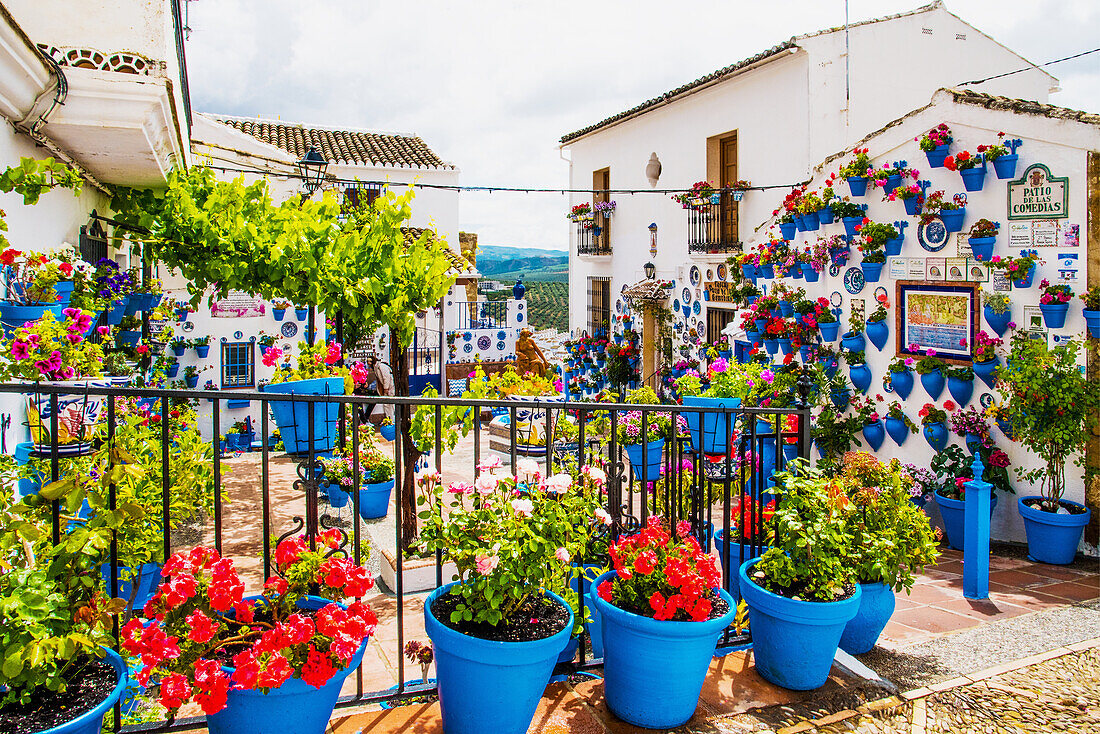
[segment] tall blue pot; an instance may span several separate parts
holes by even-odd
[[[1040,496],[1018,497],[1018,509],[1024,524],[1030,558],[1038,562],[1056,565],[1066,565],[1073,562],[1084,529],[1088,524],[1091,517],[1091,510],[1078,503],[1065,500],[1060,501],[1086,510],[1079,514],[1056,514],[1033,508],[1027,505],[1025,500],[1040,500]]]
[[[949,547],[958,550],[963,550],[965,539],[965,501],[947,498],[936,492],[934,498],[940,512],[944,527],[944,533]],[[996,492],[992,492],[990,502],[990,516],[992,516],[998,501],[998,496]]]
[[[872,375],[870,368],[864,364],[850,366],[849,371],[852,384],[858,389],[860,393],[866,393],[871,383]]]
[[[732,544],[728,543],[725,529],[719,529],[714,532],[715,545],[719,554],[720,570],[729,569],[729,581],[725,588],[736,602],[741,600],[739,568],[741,564],[748,560],[762,556],[770,547],[757,544],[736,542]],[[732,515],[731,522],[735,523],[741,518]],[[748,522],[749,514],[746,510],[746,521]]]
[[[664,439],[658,439],[645,444],[645,454],[643,458],[643,444],[628,444],[624,447],[629,458],[631,467],[637,480],[644,482],[654,482],[659,480],[660,476],[662,452],[664,447]]]
[[[864,654],[872,649],[895,609],[895,597],[892,589],[883,583],[863,583],[859,584],[861,590],[860,601],[857,613],[846,625],[839,643],[839,648],[852,655]]]
[[[801,271],[804,277],[807,282],[818,282],[821,274],[808,263],[801,263],[800,266]]]
[[[949,153],[950,143],[938,146],[930,151],[925,151],[926,158],[931,168],[942,168],[945,160]]]
[[[452,582],[437,589],[426,598],[424,605],[425,630],[433,645],[443,728],[447,734],[526,734],[558,657],[572,634],[574,618],[568,604],[555,594],[547,591],[547,596],[568,609],[568,622],[562,630],[544,639],[524,642],[502,642],[485,640],[455,631],[438,620],[430,610],[434,601],[451,590],[459,582]]]
[[[895,443],[899,446],[903,445],[910,434],[910,430],[904,421],[900,419],[887,416],[884,420],[885,431]]]
[[[945,383],[945,379],[943,373],[938,370],[920,375],[920,380],[923,387],[933,401],[938,400],[943,390]]]
[[[790,240],[794,239],[797,229],[797,225],[794,221],[787,223],[783,223],[779,225],[782,237],[786,240]]]
[[[923,434],[926,440],[936,453],[941,452],[946,446],[948,435],[947,428],[943,422],[934,422],[923,426]]]
[[[914,380],[912,374],[908,369],[900,372],[891,372],[890,375],[892,387],[901,399],[907,399],[914,385]]]
[[[948,378],[947,384],[949,392],[954,399],[958,404],[960,408],[965,408],[971,400],[974,385],[973,380],[963,380],[953,376]]]
[[[739,570],[742,595],[749,608],[750,628],[753,632],[754,663],[758,673],[768,681],[792,690],[811,690],[819,688],[826,682],[845,627],[858,612],[862,593],[857,584],[855,593],[847,599],[826,603],[793,600],[771,593],[751,580],[750,573],[758,559],[745,561]]]
[[[766,279],[772,279],[775,277],[774,268],[774,264],[770,263],[760,265],[757,267],[758,277]]]
[[[885,429],[882,421],[878,420],[868,424],[863,427],[863,435],[872,451],[877,451],[883,444],[885,437]]]
[[[841,344],[842,348],[852,352],[865,351],[866,344],[863,332],[847,332],[843,334]]]
[[[975,434],[967,433],[965,436],[965,445],[968,452],[972,455],[977,454],[982,444],[982,438]]]
[[[307,403],[287,400],[272,400],[269,404],[287,452],[292,453],[307,453],[309,449],[309,424]],[[281,395],[344,395],[344,382],[341,377],[291,381],[263,386],[263,392]],[[314,450],[319,453],[332,450],[335,444],[336,430],[339,414],[339,404],[335,402],[315,402],[314,407]]]
[[[376,483],[371,483],[361,486],[359,493],[359,516],[365,520],[385,517],[388,511],[391,492],[395,485],[395,480],[391,479],[387,481]]]
[[[856,227],[860,225],[865,217],[861,216],[847,216],[842,218],[842,222],[846,233],[849,238],[857,236]]]
[[[830,203],[818,212],[818,216],[820,224],[828,225],[834,223],[834,212]]]
[[[614,580],[615,572],[609,571],[593,581],[589,601],[601,614],[604,645],[604,682],[606,702],[611,712],[627,723],[651,729],[673,729],[689,720],[697,708],[700,694],[720,633],[733,620],[737,606],[725,589],[718,592],[729,607],[727,613],[719,617],[701,622],[661,621],[627,612],[603,600],[596,594],[600,583]],[[481,731],[495,731],[489,727]]]
[[[995,356],[993,359],[982,362],[973,362],[973,370],[976,376],[984,382],[988,386],[992,388],[995,382],[995,374],[996,370],[999,366],[999,359]]]
[[[840,322],[838,321],[827,323],[818,323],[818,328],[823,341],[828,342],[834,342],[839,334]]]
[[[1011,319],[1011,310],[1007,309],[1002,313],[996,313],[988,306],[984,306],[984,316],[987,323],[994,332],[999,336],[1003,336]]]
[[[882,351],[889,337],[889,328],[886,320],[866,322],[865,331],[866,335],[874,346],[880,351]]]
[[[868,182],[868,177],[864,176],[852,176],[847,178],[848,185],[852,196],[857,197],[863,197],[866,193]]]

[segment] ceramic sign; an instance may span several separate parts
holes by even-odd
[[[1068,217],[1068,177],[1053,177],[1045,164],[1035,163],[1027,168],[1021,178],[1008,183],[1008,216],[1009,220],[1064,218]]]

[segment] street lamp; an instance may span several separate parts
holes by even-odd
[[[644,266],[644,270],[646,279],[651,280],[655,279],[655,272],[656,270],[655,265],[651,262],[647,262]]]
[[[325,173],[329,164],[315,146],[311,145],[304,157],[297,164],[307,193],[307,197],[312,195],[321,185],[324,179]]]

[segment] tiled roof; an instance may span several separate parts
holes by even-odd
[[[1092,125],[1100,125],[1100,114],[1087,112],[1033,101],[1005,97],[964,89],[945,89],[955,102],[983,107],[993,110],[1010,111],[1016,113],[1042,116],[1054,119],[1074,121]]]
[[[420,137],[352,130],[335,130],[269,120],[221,116],[212,116],[219,122],[286,151],[300,160],[312,145],[330,162],[336,163],[421,168],[453,168],[434,153]]]
[[[639,302],[664,302],[670,295],[670,285],[665,281],[653,279],[644,279],[625,288],[622,293],[623,297],[629,300]]]

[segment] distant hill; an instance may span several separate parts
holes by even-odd
[[[527,286],[526,298],[528,305],[530,327],[536,329],[555,328],[563,332],[568,330],[568,287],[565,281],[549,281],[545,279],[525,278]],[[487,294],[487,299],[491,301],[508,299],[512,297],[511,288]]]
[[[484,277],[502,280],[521,278],[525,280],[552,281],[567,281],[568,263],[568,254],[564,251],[489,245],[479,245],[477,268]]]

